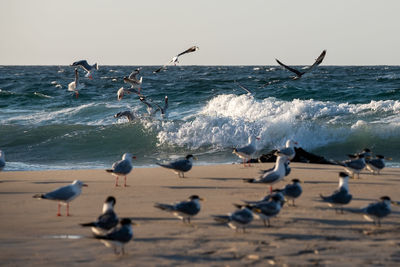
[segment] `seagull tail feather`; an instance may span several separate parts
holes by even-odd
[[[174,210],[174,206],[173,205],[158,203],[157,203],[153,206],[156,208],[158,208],[162,210],[168,211],[172,211]]]
[[[36,194],[32,197],[34,198],[38,198],[41,199],[46,197],[42,194]]]
[[[244,181],[242,182],[249,183],[255,183],[256,179],[252,178],[248,179],[249,178],[241,179]]]
[[[90,222],[92,223],[87,223],[79,224],[83,227],[88,227],[92,226],[92,227],[96,226],[94,222]]]
[[[230,216],[226,215],[212,215],[212,216],[216,222],[221,223],[227,223],[231,221]]]
[[[111,173],[113,173],[113,170],[111,169],[107,169],[104,171]]]

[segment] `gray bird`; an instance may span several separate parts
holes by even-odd
[[[123,87],[121,87],[117,92],[117,97],[118,101],[122,100],[122,98],[123,98],[125,94],[129,94],[133,93],[139,95],[137,96],[142,96],[141,94],[137,89],[133,88],[127,88],[127,89]]]
[[[191,218],[198,214],[200,212],[201,206],[199,201],[205,200],[201,198],[197,195],[193,195],[188,198],[188,200],[180,202],[176,204],[169,204],[157,203],[156,202],[155,207],[168,212],[171,212],[185,223],[186,222],[190,224],[191,220]]]
[[[378,202],[372,203],[365,207],[361,209],[350,209],[348,210],[354,213],[360,213],[364,214],[364,218],[369,221],[372,221],[374,225],[381,226],[381,219],[388,216],[391,212],[391,204],[398,205],[398,203],[393,201],[391,201],[390,197],[386,196],[382,196]]]
[[[277,59],[276,60],[278,64],[282,66],[286,69],[297,75],[291,78],[295,80],[299,79],[305,74],[309,72],[317,66],[322,63],[323,60],[326,54],[326,50],[323,50],[321,54],[319,56],[315,61],[313,65],[309,66],[306,70],[302,71],[297,70],[284,64]]]
[[[91,79],[92,79],[92,73],[94,70],[98,70],[98,64],[96,63],[90,66],[86,60],[79,60],[81,61],[77,61],[71,64],[70,66],[78,66],[83,68],[87,73],[85,76]]]
[[[81,224],[81,226],[86,227],[91,227],[92,232],[96,235],[100,235],[105,234],[118,225],[119,220],[114,210],[114,207],[116,203],[116,199],[112,196],[109,196],[103,205],[102,214],[98,217],[96,221],[88,223]]]
[[[108,169],[105,171],[113,174],[116,178],[115,186],[118,187],[118,182],[119,176],[124,176],[124,184],[125,188],[127,186],[126,182],[127,176],[131,171],[133,168],[132,163],[132,159],[136,159],[137,158],[130,153],[126,153],[122,156],[122,160],[116,162],[112,165],[112,169]]]
[[[114,118],[118,119],[119,118],[125,117],[127,118],[129,122],[134,120],[136,117],[132,111],[121,111],[123,112],[119,112],[114,115]]]
[[[249,179],[244,179],[243,178],[244,182],[253,183],[263,183],[270,184],[270,194],[272,191],[272,184],[274,184],[278,182],[284,178],[286,173],[285,162],[287,162],[288,158],[288,157],[278,152],[276,155],[277,155],[276,164],[275,162],[275,167],[272,171],[265,173],[261,175],[257,178]]]
[[[58,201],[58,211],[57,216],[61,216],[60,210],[61,206],[61,204],[67,205],[66,216],[69,216],[69,203],[81,194],[81,188],[83,187],[87,187],[87,185],[83,183],[83,182],[79,180],[75,180],[70,184],[59,188],[47,193],[43,194],[37,194],[33,196],[33,198],[46,199],[51,200]]]
[[[282,202],[282,206],[283,206],[285,202],[285,198],[283,194],[280,189],[274,189],[273,192],[267,195],[263,198],[261,200],[255,201],[248,201],[244,200],[242,201],[248,205],[256,205],[262,202],[267,202],[271,200],[274,196],[277,198]]]
[[[302,182],[298,179],[292,179],[292,183],[291,184],[287,184],[283,189],[279,189],[279,190],[288,200],[292,200],[292,205],[295,206],[295,199],[299,197],[302,193],[302,188],[300,184]]]
[[[252,156],[256,151],[255,141],[260,139],[260,138],[250,135],[248,139],[248,144],[242,147],[237,148],[233,149],[233,151],[232,153],[243,159],[243,165],[246,166],[246,162],[249,158],[250,160]],[[251,164],[247,165],[250,166],[250,165]]]
[[[357,158],[341,162],[338,162],[339,165],[343,166],[346,171],[350,174],[351,174],[353,179],[355,178],[355,174],[357,174],[357,178],[359,179],[359,175],[361,171],[365,168],[366,164],[365,161],[364,154],[359,154],[357,157]]]
[[[184,159],[180,159],[173,161],[165,163],[155,163],[158,165],[162,167],[170,169],[174,171],[180,178],[184,178],[184,173],[189,171],[190,170],[191,170],[193,163],[193,159],[196,159],[193,155],[189,154]]]
[[[285,147],[277,150],[279,153],[287,156],[289,160],[292,160],[295,156],[295,148],[294,150],[295,145],[299,145],[297,144],[299,143],[293,140],[290,139],[286,141]]]
[[[164,69],[167,65],[172,64],[176,65],[176,64],[180,62],[178,61],[179,57],[185,54],[197,51],[198,49],[199,51],[199,47],[195,46],[193,46],[173,57],[169,62],[153,72],[156,73],[157,73]]]
[[[0,151],[0,170],[1,172],[4,168],[6,164],[5,159],[5,154],[1,149]]]
[[[162,107],[156,103],[153,103],[157,106],[157,110],[154,112],[160,111],[162,119],[163,118],[167,118],[168,114],[167,115],[168,105],[168,96],[165,96],[164,101],[164,106]]]
[[[279,214],[280,211],[284,202],[279,196],[272,196],[270,200],[264,202],[260,202],[254,205],[249,205],[249,209],[253,211],[259,218],[263,220],[265,228],[266,227],[270,227],[270,218],[274,217]],[[266,222],[268,222],[268,226],[267,224]]]
[[[220,223],[223,223],[228,225],[231,229],[235,229],[237,232],[239,228],[242,228],[244,233],[247,225],[248,225],[252,222],[254,217],[252,212],[249,208],[249,205],[244,205],[239,207],[239,209],[232,213],[227,215],[213,215],[214,220]]]
[[[123,218],[120,222],[120,227],[115,228],[113,231],[107,234],[103,235],[95,235],[95,238],[98,239],[108,247],[113,247],[114,249],[114,253],[118,255],[118,254],[122,255],[125,253],[124,249],[124,245],[130,241],[133,237],[133,233],[132,224],[131,220],[128,218]],[[120,247],[120,252],[118,252],[117,247]]]
[[[130,84],[131,86],[131,88],[137,88],[139,93],[140,93],[143,77],[137,78],[138,73],[139,75],[140,68],[136,68],[127,78],[126,75],[123,79],[124,82]]]
[[[337,214],[340,207],[341,213],[343,213],[343,205],[349,204],[352,199],[352,195],[349,192],[348,182],[349,178],[348,174],[344,172],[340,172],[339,175],[339,184],[338,189],[334,191],[332,195],[328,196],[324,196],[320,194],[321,199],[325,202],[329,203],[329,206],[334,207],[335,207],[335,210]]]
[[[382,155],[376,155],[376,158],[371,160],[366,161],[366,168],[375,175],[376,174],[380,174],[380,172],[385,166],[385,160],[384,162],[385,157]],[[386,158],[387,160],[391,160],[391,158]]]

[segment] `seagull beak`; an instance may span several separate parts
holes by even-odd
[[[136,156],[132,156],[132,159],[136,159]]]
[[[263,212],[258,208],[255,208],[251,210],[254,212],[259,213]]]
[[[398,206],[400,206],[400,203],[395,201],[391,201],[391,204]]]
[[[131,225],[136,226],[140,224],[133,222],[132,223],[131,221]]]
[[[88,187],[88,185],[86,184],[81,185],[84,187]]]
[[[261,140],[261,138],[260,137],[256,137],[256,140]]]
[[[195,155],[193,158],[194,160],[198,160],[198,159]]]
[[[205,201],[207,199],[203,198],[199,198],[200,201]]]
[[[384,158],[387,160],[391,161],[393,159],[391,158]]]

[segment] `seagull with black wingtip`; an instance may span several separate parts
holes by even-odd
[[[200,201],[201,201],[205,200],[197,195],[191,195],[187,200],[174,204],[169,204],[157,203],[156,202],[155,207],[165,211],[173,213],[174,215],[180,219],[185,223],[186,222],[190,224],[191,220],[191,218],[198,214],[201,210],[201,206]]]
[[[118,225],[119,220],[114,210],[114,207],[116,203],[116,199],[112,196],[109,196],[103,205],[102,214],[98,217],[96,221],[88,223],[81,224],[81,226],[86,227],[92,227],[91,229],[94,234],[99,235],[105,234]]]
[[[242,228],[244,233],[245,232],[245,228],[253,221],[254,217],[253,218],[253,213],[250,209],[251,205],[234,205],[239,209],[234,212],[227,215],[212,215],[212,216],[216,222],[227,224],[231,229],[235,229],[237,233],[239,228]]]
[[[192,168],[193,164],[193,160],[197,158],[190,154],[183,159],[180,159],[173,161],[165,163],[155,163],[158,165],[164,168],[170,169],[174,171],[180,178],[184,178],[184,173],[190,171]]]
[[[352,199],[352,195],[349,192],[348,182],[349,178],[348,174],[344,172],[340,172],[339,175],[339,184],[338,189],[333,192],[334,193],[329,196],[324,196],[320,194],[321,199],[325,202],[329,203],[329,207],[330,206],[335,208],[336,213],[338,213],[339,206],[342,214],[343,212],[343,205],[349,204]]]

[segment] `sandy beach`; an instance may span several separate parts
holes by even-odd
[[[266,229],[261,220],[254,220],[245,233],[235,231],[214,221],[210,215],[223,214],[235,211],[234,203],[239,203],[243,200],[259,200],[267,193],[268,185],[242,183],[242,178],[254,178],[260,169],[270,168],[273,164],[258,164],[245,168],[241,165],[196,166],[182,179],[170,171],[162,168],[136,168],[128,177],[128,187],[114,187],[114,177],[102,170],[33,171],[27,172],[0,172],[0,212],[1,216],[0,239],[0,261],[2,266],[58,266],[62,265],[113,266],[121,265],[132,266],[244,266],[248,265],[305,266],[313,265],[334,266],[356,266],[375,265],[396,266],[400,265],[400,207],[392,205],[392,214],[384,219],[381,227],[375,227],[361,215],[347,212],[339,214],[319,200],[319,194],[329,195],[337,188],[338,172],[343,170],[340,166],[301,164],[291,163],[292,172],[285,180],[274,186],[280,188],[295,178],[302,180],[303,194],[296,202],[296,207],[285,205],[278,217],[271,220],[272,227]],[[95,220],[101,212],[102,204],[108,195],[116,196],[117,202],[115,209],[119,217],[129,217],[137,224],[134,228],[134,240],[125,246],[126,255],[116,257],[112,250],[93,238],[90,229],[80,227],[79,224]],[[399,202],[400,169],[384,169],[381,175],[373,175],[364,171],[358,180],[350,179],[349,185],[354,200],[347,207],[357,208],[365,206],[386,194]],[[88,184],[80,196],[70,204],[70,216],[56,217],[57,202],[33,199],[34,194],[47,192],[71,182],[77,178]],[[206,199],[198,216],[194,218],[191,225],[186,225],[170,214],[154,208],[154,202],[170,203],[183,200],[194,193]],[[65,207],[61,211],[65,216]]]

